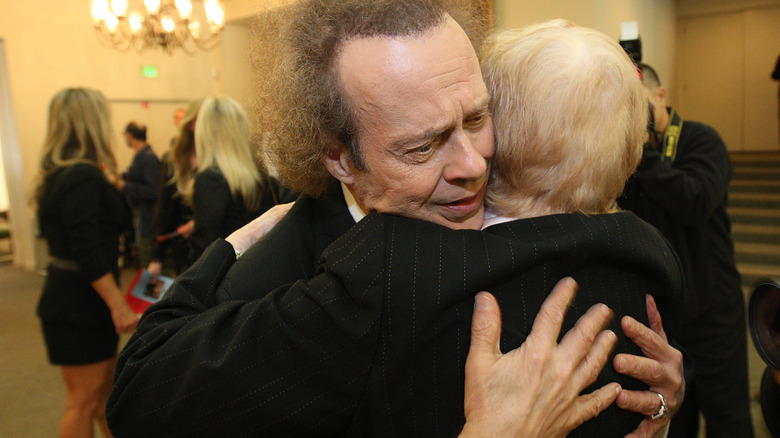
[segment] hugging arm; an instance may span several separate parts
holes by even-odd
[[[670,413],[674,414],[682,402],[685,390],[683,375],[682,354],[668,343],[658,310],[652,296],[648,295],[646,298],[650,329],[627,315],[621,321],[621,326],[625,334],[641,348],[646,357],[623,354],[616,355],[613,366],[618,372],[641,380],[651,388],[647,391],[622,391],[617,400],[617,405],[621,408],[640,413],[647,416],[639,426],[636,431],[629,435],[632,438],[664,436],[670,420],[669,416],[655,420],[649,417],[659,411],[660,401],[656,392],[665,398]]]

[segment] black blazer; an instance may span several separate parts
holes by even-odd
[[[120,355],[114,387],[106,412],[114,436],[167,435],[210,436],[215,434],[264,436],[452,436],[463,425],[463,367],[468,349],[473,296],[482,289],[496,293],[504,315],[503,350],[520,345],[543,299],[558,279],[569,274],[579,281],[582,288],[566,319],[564,331],[595,301],[607,302],[618,315],[631,314],[646,323],[644,293],[655,293],[665,317],[683,288],[678,263],[664,238],[633,215],[626,213],[598,216],[561,215],[497,225],[484,232],[451,230],[434,224],[391,216],[370,215],[325,250],[316,278],[277,288],[260,300],[232,300],[216,306],[215,291],[232,264],[232,246],[219,239],[196,264],[179,278],[177,287],[145,315],[132,339]],[[587,436],[617,436],[634,429],[642,417],[613,409],[580,429]],[[642,384],[606,371],[597,384],[616,379],[628,388],[642,388]],[[638,352],[613,326],[621,341],[616,351]]]
[[[225,238],[234,231],[242,227],[275,205],[296,200],[294,194],[285,188],[276,179],[264,175],[260,205],[255,210],[247,210],[242,195],[233,196],[227,182],[218,167],[212,167],[196,174],[194,178],[193,199],[193,205],[195,228],[189,240],[191,248],[190,260],[193,261],[198,258],[206,247],[217,238]]]

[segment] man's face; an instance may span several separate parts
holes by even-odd
[[[645,92],[648,99],[652,106],[653,115],[655,124],[654,130],[659,133],[663,133],[668,125],[669,120],[669,116],[666,105],[666,91],[664,87],[660,86],[653,91],[645,86]]]
[[[478,229],[483,223],[485,189],[494,149],[493,125],[488,110],[489,97],[481,76],[478,60],[466,35],[452,19],[422,35],[395,38],[381,37],[356,39],[346,43],[337,63],[339,78],[359,124],[358,142],[363,156],[364,170],[355,169],[347,152],[342,150],[340,157],[348,175],[336,176],[347,185],[363,210],[398,214],[425,220],[454,228]]]

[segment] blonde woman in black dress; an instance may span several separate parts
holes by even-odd
[[[133,332],[139,318],[125,302],[117,282],[118,239],[120,232],[130,226],[130,213],[122,197],[105,177],[106,173],[115,174],[116,164],[110,145],[111,132],[106,100],[99,91],[82,88],[69,88],[56,93],[50,104],[48,128],[42,151],[38,185],[35,197],[41,234],[47,241],[51,258],[37,311],[42,323],[43,334],[50,362],[61,367],[66,387],[66,404],[60,427],[60,437],[92,437],[95,422],[106,437],[110,436],[105,419],[105,404],[111,388],[117,353],[118,334]]]

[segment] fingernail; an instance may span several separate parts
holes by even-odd
[[[621,357],[617,357],[617,359],[616,364],[617,368],[621,369],[625,368],[626,365],[625,358]]]
[[[487,302],[488,298],[482,291],[475,296],[474,307],[474,311],[478,311],[485,310],[488,306]]]

